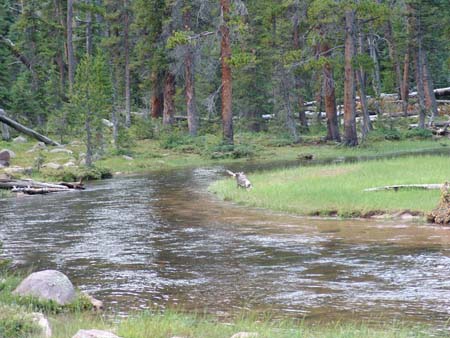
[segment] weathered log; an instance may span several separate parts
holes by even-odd
[[[228,170],[225,171],[231,176],[235,177],[237,185],[237,187],[248,189],[252,188],[252,184],[251,183],[243,172],[237,172],[235,173]]]
[[[69,189],[49,188],[35,188],[29,187],[23,188],[25,187],[19,188],[15,187],[10,191],[17,193],[21,192],[22,193],[30,195],[43,194],[45,194],[57,192],[65,192],[73,190],[74,189]]]
[[[2,122],[7,125],[23,133],[37,139],[38,140],[43,142],[48,145],[56,146],[60,146],[60,144],[41,134],[11,119],[5,115],[0,114],[0,122]]]
[[[406,185],[395,185],[379,187],[364,189],[365,192],[381,191],[390,190],[399,191],[397,190],[413,189],[434,190],[438,190],[442,188],[444,184],[410,184]]]

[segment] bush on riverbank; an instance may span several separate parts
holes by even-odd
[[[345,217],[366,216],[376,214],[401,212],[405,210],[422,213],[428,212],[436,206],[439,199],[439,191],[419,190],[364,192],[364,189],[372,187],[399,184],[411,184],[442,183],[449,179],[450,158],[438,156],[426,156],[422,157],[411,157],[365,162],[353,164],[337,164],[313,167],[303,167],[266,172],[256,173],[249,177],[255,187],[250,191],[237,189],[234,181],[230,179],[217,182],[212,185],[210,189],[224,199],[252,206],[304,215],[337,215]]]

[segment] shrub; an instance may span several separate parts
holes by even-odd
[[[431,131],[427,129],[414,128],[407,131],[404,134],[406,138],[423,139],[427,139],[432,138],[433,135]]]
[[[0,337],[16,338],[31,337],[38,336],[40,332],[39,328],[33,321],[31,315],[24,312],[19,308],[14,307],[10,306],[0,305]]]
[[[138,117],[139,118],[136,118],[129,130],[130,135],[137,140],[152,139],[154,138],[155,134],[154,127],[155,129],[155,127],[151,119]]]

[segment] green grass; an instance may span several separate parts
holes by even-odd
[[[328,215],[337,214],[345,217],[398,212],[408,210],[414,212],[424,213],[432,210],[438,204],[440,192],[436,190],[432,191],[416,190],[369,192],[364,192],[364,188],[400,184],[410,184],[441,183],[450,179],[450,157],[437,156],[399,158],[391,160],[381,160],[362,162],[354,164],[346,164],[296,168],[257,173],[248,175],[254,186],[252,190],[248,191],[237,189],[234,180],[228,179],[216,182],[209,189],[218,194],[221,198],[250,206],[264,208],[303,215]]]
[[[428,337],[433,328],[422,325],[411,325],[403,323],[389,323],[376,325],[364,323],[340,322],[311,322],[293,319],[280,319],[269,314],[246,313],[238,315],[232,318],[221,319],[205,314],[190,314],[175,310],[155,311],[143,311],[132,314],[126,318],[118,318],[109,313],[97,313],[89,311],[83,311],[83,307],[75,306],[64,309],[56,308],[51,304],[27,297],[20,298],[10,294],[21,280],[20,276],[3,273],[0,278],[0,338],[38,338],[39,334],[32,320],[31,312],[41,312],[48,317],[54,338],[65,338],[73,336],[79,329],[99,329],[114,332],[124,338],[165,338],[175,336],[198,338],[228,338],[238,332],[259,332],[259,337],[290,338],[311,338],[315,337],[334,338],[379,338]]]
[[[195,167],[214,164],[241,163],[249,161],[263,162],[284,161],[293,161],[306,154],[313,154],[315,159],[321,160],[338,157],[379,156],[407,152],[418,152],[426,150],[450,149],[450,140],[446,139],[435,140],[429,139],[422,140],[376,141],[367,142],[355,148],[349,148],[334,144],[317,143],[292,144],[279,137],[264,133],[259,134],[241,133],[236,135],[236,151],[230,153],[229,157],[216,157],[218,146],[218,138],[204,136],[193,139],[187,144],[170,149],[163,148],[160,140],[142,140],[133,142],[131,147],[119,152],[112,149],[107,150],[103,158],[96,162],[96,166],[111,172],[131,173],[182,167]],[[52,162],[60,164],[64,164],[71,160],[76,162],[85,150],[82,144],[69,145],[65,147],[73,152],[73,155],[62,153],[50,153],[47,149],[30,153],[26,152],[37,142],[33,141],[23,144],[0,141],[0,149],[6,148],[15,152],[17,157],[13,159],[11,165],[36,168],[37,159],[40,155],[45,163]],[[42,169],[38,172],[34,170],[30,177],[37,179],[58,181],[59,180],[74,180],[77,175],[87,174],[83,169],[73,169],[57,170]],[[123,157],[125,153],[133,157],[132,161],[127,160]],[[243,158],[232,158],[243,155]]]

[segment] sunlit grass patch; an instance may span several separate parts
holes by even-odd
[[[369,214],[385,212],[392,213],[406,210],[423,213],[432,210],[439,200],[439,191],[417,190],[365,192],[366,188],[389,185],[406,184],[442,183],[450,179],[450,157],[440,156],[421,156],[363,162],[354,164],[339,164],[311,167],[302,167],[250,174],[248,175],[254,186],[252,190],[248,191],[237,189],[233,180],[227,179],[215,183],[209,188],[224,199],[251,206],[259,207],[305,215],[322,215],[327,213],[345,216],[364,216]]]

